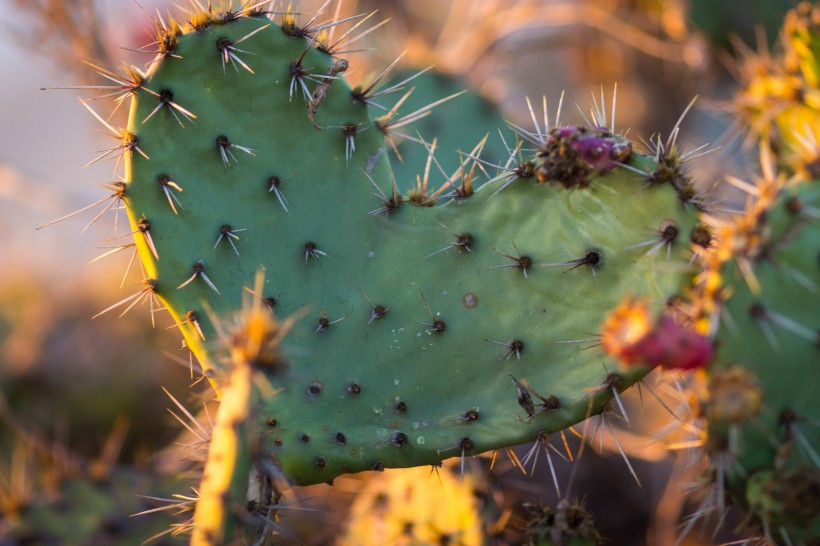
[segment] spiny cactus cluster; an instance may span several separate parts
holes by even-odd
[[[804,162],[797,178],[766,176],[743,214],[730,223],[715,221],[683,166],[693,156],[677,150],[677,125],[668,140],[653,139],[645,151],[616,130],[601,98],[582,127],[551,122],[546,105],[529,130],[510,123],[495,154],[483,155],[494,127],[464,126],[456,151],[417,135],[419,156],[393,171],[388,152],[407,123],[429,115],[429,105],[405,114],[406,94],[387,107],[375,106],[428,75],[400,77],[397,84],[349,86],[344,77],[351,63],[340,55],[349,36],[333,40],[340,22],[265,11],[259,4],[192,8],[184,23],[156,18],[155,58],[146,74],[130,67],[124,77],[105,72],[131,101],[127,128],[117,129],[92,110],[120,142],[105,154],[124,164],[124,177],[111,185],[110,205],[125,204],[134,241],[145,275],[140,290],[101,312],[125,312],[140,304],[167,308],[221,398],[193,523],[193,544],[221,544],[243,534],[240,523],[250,521],[271,532],[279,476],[296,485],[330,482],[345,473],[429,465],[543,438],[601,412],[621,411],[619,393],[656,367],[702,368],[718,349],[699,399],[719,508],[727,492],[757,532],[802,540],[817,536],[818,444],[813,386],[817,383],[817,188],[815,163]],[[751,84],[738,104],[761,115],[754,124],[769,141],[776,127],[786,145],[782,163],[816,142],[806,105],[771,116],[769,98],[757,99],[765,84]],[[804,9],[790,20],[796,63],[802,69],[801,100],[813,96],[815,11]],[[564,526],[536,531],[551,515],[534,510],[532,542],[563,536]],[[256,489],[247,504],[249,479]],[[438,97],[430,104],[448,108]]]
[[[786,17],[783,57],[756,59],[749,64],[769,63],[745,84],[737,104],[742,111],[752,104],[767,105],[757,111],[745,110],[752,118],[751,135],[763,141],[762,176],[756,183],[733,182],[745,191],[746,205],[741,213],[720,224],[715,233],[720,243],[708,254],[699,284],[701,313],[712,318],[717,348],[716,358],[710,366],[708,382],[700,395],[699,412],[706,422],[706,449],[711,459],[709,480],[716,483],[715,493],[702,510],[722,509],[727,496],[744,510],[746,527],[774,542],[805,543],[820,536],[820,431],[817,420],[820,410],[815,392],[820,382],[819,354],[820,260],[820,187],[814,166],[820,156],[816,135],[818,107],[813,98],[820,93],[817,74],[820,9],[803,3]],[[767,151],[776,136],[775,155]]]

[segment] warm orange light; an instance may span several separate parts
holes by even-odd
[[[602,334],[602,344],[605,352],[619,359],[628,365],[637,363],[642,359],[635,349],[639,341],[643,339],[652,327],[653,323],[648,308],[648,303],[644,300],[634,300],[628,296],[607,318],[604,323]]]

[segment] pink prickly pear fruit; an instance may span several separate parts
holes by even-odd
[[[660,366],[664,368],[687,370],[703,367],[711,360],[713,353],[712,343],[707,337],[680,324],[670,315],[662,315],[656,322],[650,315],[647,300],[634,301],[630,298],[617,307],[605,320],[601,337],[604,352],[618,358],[624,365],[647,365],[653,367]]]
[[[642,357],[644,362],[652,366],[659,366],[669,369],[689,370],[703,367],[709,363],[713,355],[713,347],[711,342],[707,337],[680,324],[672,316],[664,315],[659,319],[658,323],[637,345],[635,349]]]

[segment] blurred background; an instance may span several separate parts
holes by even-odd
[[[92,316],[136,290],[141,277],[136,263],[130,276],[123,276],[131,258],[130,248],[88,264],[109,249],[128,243],[128,226],[123,213],[115,236],[111,211],[82,231],[101,207],[38,230],[43,225],[111,194],[99,185],[118,180],[110,159],[82,166],[115,144],[77,99],[104,95],[108,90],[52,88],[109,84],[92,65],[114,70],[124,61],[143,68],[152,55],[135,51],[149,43],[152,24],[144,11],[173,9],[167,2],[155,0],[0,0],[0,233],[0,402],[0,491],[9,496],[15,446],[22,431],[65,447],[82,459],[99,459],[112,434],[123,440],[114,457],[137,467],[156,464],[155,454],[174,441],[181,427],[166,409],[174,405],[160,386],[196,410],[209,390],[189,369],[189,357],[170,318],[160,312],[154,329],[146,306],[139,306],[119,319],[114,311],[93,320]],[[668,134],[694,95],[700,98],[683,123],[680,144],[685,151],[708,143],[719,149],[689,165],[704,189],[710,187],[727,172],[744,179],[755,171],[755,154],[732,128],[731,97],[738,87],[737,57],[772,46],[784,12],[797,2],[782,0],[432,0],[345,0],[340,15],[380,10],[372,20],[392,20],[359,42],[348,78],[353,84],[373,74],[406,50],[400,70],[416,70],[432,65],[497,108],[507,120],[528,124],[525,97],[547,96],[552,106],[565,91],[563,122],[581,121],[575,105],[588,112],[591,94],[610,97],[617,82],[617,128],[634,138]],[[573,492],[582,495],[610,544],[673,544],[682,517],[697,506],[672,493],[683,464],[651,440],[651,434],[671,420],[664,411],[641,411],[637,394],[628,400],[638,418],[620,437],[643,484],[639,489],[609,441],[599,455],[589,449],[578,471]],[[296,496],[319,512],[286,514],[283,523],[295,544],[332,544],[343,531],[351,498],[365,486],[363,476],[300,492]],[[492,474],[483,469],[483,503],[497,509],[486,525],[498,524],[506,506],[555,501],[554,489],[544,466],[534,478],[522,476],[502,453]],[[730,524],[724,534],[712,537],[709,529],[692,530],[685,544],[711,544],[732,539]],[[522,536],[500,532],[496,544],[515,543]],[[297,9],[311,14],[322,2],[302,1]],[[109,121],[115,128],[124,126],[125,107]],[[556,458],[558,474],[568,475],[568,465]],[[469,465],[489,466],[489,459],[474,459]],[[89,104],[107,112],[101,100]],[[644,392],[643,405],[654,404]]]

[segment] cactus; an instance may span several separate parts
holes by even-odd
[[[402,196],[393,185],[383,142],[391,121],[371,120],[365,103],[341,77],[348,63],[329,54],[334,48],[316,38],[325,25],[299,24],[287,14],[277,26],[255,8],[235,10],[195,10],[186,26],[162,25],[157,38],[158,59],[127,91],[133,96],[128,127],[119,133],[126,172],[122,195],[146,276],[141,290],[106,310],[126,309],[158,298],[169,310],[215,386],[225,394],[233,371],[219,362],[215,321],[235,313],[248,290],[282,316],[301,314],[282,346],[285,364],[257,366],[278,394],[251,404],[263,458],[272,458],[295,484],[330,481],[341,473],[428,464],[528,441],[544,430],[557,431],[603,409],[616,393],[645,375],[647,367],[624,369],[584,343],[594,344],[606,314],[627,296],[656,303],[653,320],[690,279],[691,246],[708,244],[708,234],[695,220],[697,197],[683,171],[672,139],[648,157],[633,151],[630,141],[606,128],[607,118],[597,107],[590,127],[539,127],[532,133],[518,127],[516,163],[478,188],[469,181],[450,183],[433,192],[426,179]],[[256,291],[246,287],[259,267],[267,269],[266,285]]]
[[[417,546],[445,544],[459,544],[465,546],[478,546],[485,543],[479,511],[480,501],[476,494],[473,477],[468,474],[460,478],[446,466],[435,470],[437,475],[425,468],[416,468],[399,471],[389,469],[381,480],[370,480],[352,505],[345,533],[337,546],[364,546],[388,544],[405,544]]]
[[[603,539],[595,527],[594,519],[582,502],[578,501],[571,503],[565,500],[559,503],[555,508],[548,506],[524,505],[527,515],[524,524],[526,546],[554,546],[558,545],[577,546],[594,546],[602,543]]]
[[[18,421],[7,406],[4,395],[0,392],[0,418],[11,432],[10,463],[2,468],[4,478],[0,486],[0,544],[58,544],[83,546],[88,545],[139,545],[152,538],[164,537],[171,532],[177,518],[162,509],[157,510],[153,497],[167,495],[174,480],[153,468],[135,467],[114,462],[123,439],[122,430],[114,430],[98,459],[86,460],[71,452],[57,441],[52,441],[32,432],[29,426]],[[167,537],[157,543],[164,544]]]
[[[136,513],[152,509],[153,505],[137,496],[157,493],[157,482],[149,473],[130,468],[116,468],[107,479],[96,481],[82,476],[61,482],[56,494],[48,495],[45,491],[17,509],[25,512],[24,516],[18,520],[14,511],[6,512],[2,527],[6,527],[0,534],[0,544],[58,544],[83,546],[91,544],[106,545],[140,545],[152,537],[167,534],[174,519],[166,514],[147,514],[134,517]],[[168,543],[167,539],[155,542],[159,544]]]
[[[747,82],[741,101],[753,96],[766,107],[766,116],[752,123],[752,134],[763,141],[762,165],[764,176],[755,183],[734,182],[748,194],[744,212],[719,226],[715,250],[708,255],[699,286],[697,307],[713,321],[718,350],[699,402],[699,412],[706,422],[706,449],[711,458],[709,481],[715,484],[716,494],[702,512],[723,507],[725,496],[744,511],[746,527],[770,540],[802,544],[820,535],[820,506],[817,501],[820,484],[820,430],[815,419],[820,412],[814,390],[820,379],[817,363],[820,334],[816,310],[820,304],[817,248],[820,243],[818,196],[820,192],[814,166],[820,152],[816,144],[817,109],[813,99],[820,91],[816,74],[819,9],[803,3],[787,15],[784,31],[785,59],[771,59],[770,67],[785,65],[792,70],[780,82],[795,94],[781,92],[784,87],[772,84],[772,71],[760,73],[757,79]],[[773,135],[780,135],[776,160],[768,148]],[[759,59],[749,63],[758,67]],[[779,174],[775,162],[783,169]]]
[[[747,52],[746,58],[740,66],[742,88],[734,101],[734,109],[744,125],[749,126],[751,137],[761,139],[774,149],[781,160],[780,165],[787,170],[794,167],[797,162],[806,138],[815,143],[820,137],[817,127],[820,120],[820,87],[818,83],[817,46],[820,24],[820,8],[804,1],[787,14],[781,36],[781,52],[773,56],[768,54],[758,56]]]
[[[703,365],[711,351],[706,339],[673,320],[670,311],[697,271],[693,258],[712,244],[710,231],[697,220],[700,203],[676,146],[677,126],[668,141],[653,141],[647,153],[639,153],[604,114],[603,98],[584,127],[550,125],[545,100],[543,126],[533,114],[534,130],[516,126],[492,155],[485,136],[499,127],[458,123],[468,110],[450,112],[463,133],[437,149],[463,170],[435,189],[436,168],[408,188],[411,165],[438,163],[432,144],[421,138],[420,156],[404,165],[404,174],[392,172],[387,149],[401,118],[371,109],[367,93],[349,88],[343,76],[348,66],[316,17],[301,25],[290,12],[277,21],[258,6],[216,7],[194,8],[184,24],[157,19],[156,58],[146,74],[134,69],[114,78],[131,104],[127,128],[117,129],[84,102],[120,143],[99,157],[115,156],[125,167],[124,177],[112,185],[109,206],[124,203],[134,239],[119,248],[138,251],[145,276],[138,291],[99,313],[125,313],[140,304],[167,308],[221,398],[192,526],[194,544],[223,544],[243,534],[246,520],[269,529],[276,509],[274,479],[280,471],[293,484],[327,483],[344,473],[428,465],[542,438],[620,404],[619,393],[658,365],[687,368]],[[248,482],[255,479],[260,489],[247,506]],[[479,172],[497,171],[481,183]],[[252,283],[262,269],[265,283]]]
[[[814,419],[820,411],[814,391],[820,377],[817,367],[818,335],[817,315],[819,278],[816,253],[820,239],[816,213],[818,182],[780,177],[762,179],[754,188],[756,198],[743,214],[718,232],[722,244],[710,258],[704,276],[708,283],[721,287],[713,303],[722,319],[716,335],[718,349],[715,360],[709,367],[709,380],[700,402],[700,413],[706,420],[706,449],[711,457],[711,475],[721,500],[725,492],[745,513],[747,526],[771,540],[778,536],[793,544],[820,534],[820,507],[817,502],[820,485],[820,432]]]

